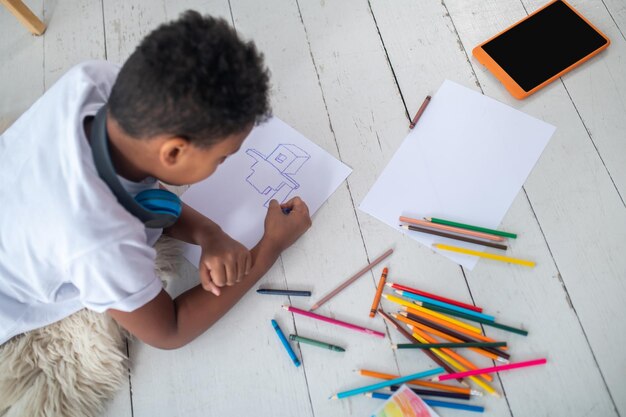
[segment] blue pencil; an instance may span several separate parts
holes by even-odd
[[[495,321],[495,317],[481,313],[476,312],[471,310],[456,306],[436,300],[411,293],[407,291],[395,290],[396,293],[407,298],[410,298],[417,301],[424,302],[468,315],[484,319],[492,322]]]
[[[337,399],[359,394],[370,391],[373,391],[377,389],[399,384],[415,379],[417,379],[436,374],[444,372],[444,369],[440,367],[431,370],[425,371],[418,373],[392,379],[375,384],[370,385],[361,387],[347,391],[341,392],[332,396],[331,399]]]
[[[290,357],[296,367],[299,367],[301,363],[300,362],[297,357],[276,321],[272,319],[271,322],[278,336]]]
[[[436,407],[457,409],[462,410],[476,412],[484,412],[484,407],[480,406],[474,406],[463,404],[442,401],[423,399],[426,404],[432,407]],[[391,394],[376,392],[370,392],[365,394],[366,396],[377,399],[383,399],[385,400],[390,398],[393,395]]]

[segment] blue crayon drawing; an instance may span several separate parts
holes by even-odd
[[[247,149],[245,153],[255,159],[250,168],[252,172],[245,180],[256,189],[259,194],[268,196],[264,204],[266,208],[272,199],[276,199],[280,203],[285,202],[293,190],[298,189],[301,185],[292,178],[310,158],[309,154],[297,146],[292,144],[279,144],[267,157],[255,149]]]

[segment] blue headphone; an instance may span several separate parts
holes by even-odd
[[[108,144],[109,140],[106,128],[106,106],[102,106],[96,114],[92,123],[90,143],[95,164],[99,176],[109,187],[121,205],[128,211],[143,222],[147,228],[165,228],[175,224],[182,210],[182,204],[179,198],[174,193],[160,189],[151,189],[140,192],[133,198],[124,188],[118,178],[111,160]]]

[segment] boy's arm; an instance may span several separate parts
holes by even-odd
[[[220,318],[269,270],[282,251],[289,246],[310,227],[311,223],[307,207],[298,197],[281,207],[275,200],[271,202],[265,222],[265,233],[263,239],[251,251],[253,265],[245,279],[236,285],[222,288],[222,294],[218,297],[206,291],[199,285],[180,295],[174,300],[164,291],[147,304],[132,312],[125,312],[114,310],[107,311],[119,324],[144,342],[156,347],[166,349],[178,348],[188,343],[204,332]],[[280,208],[291,208],[291,213],[285,216]]]
[[[164,234],[185,242],[201,246],[202,250],[200,264],[198,265],[201,282],[205,290],[212,292],[216,295],[220,295],[223,285],[232,285],[240,281],[249,273],[252,261],[250,253],[246,247],[226,234],[218,225],[205,216],[183,202],[180,217],[174,225],[164,230]]]

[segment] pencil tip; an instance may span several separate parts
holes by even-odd
[[[334,399],[332,400],[338,399],[337,395],[334,395],[329,398],[330,399]]]

